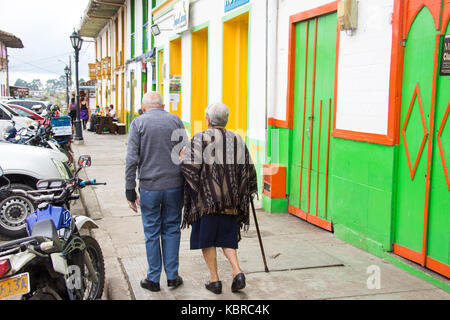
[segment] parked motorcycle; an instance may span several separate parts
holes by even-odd
[[[72,137],[71,135],[63,136],[55,136],[53,126],[51,125],[54,114],[57,111],[56,106],[48,112],[45,117],[44,124],[49,124],[46,126],[39,124],[38,128],[30,127],[17,130],[14,122],[5,130],[3,138],[7,141],[12,143],[29,145],[50,148],[64,153],[68,158],[70,163],[74,164],[73,151],[71,148]]]
[[[82,229],[99,228],[93,220],[84,216],[73,216],[69,210],[69,202],[80,197],[74,192],[90,185],[103,185],[107,183],[98,183],[94,180],[84,181],[78,178],[78,174],[82,168],[90,166],[91,160],[89,156],[81,156],[78,162],[80,166],[72,180],[54,179],[41,180],[37,184],[37,190],[29,191],[11,189],[9,185],[1,188],[0,192],[21,194],[38,204],[38,209],[26,219],[28,237],[16,240],[0,245],[0,300],[15,296],[22,295],[22,300],[89,300],[100,299],[102,295],[105,281],[105,273],[103,256],[100,246],[94,238],[80,233]],[[5,179],[3,172],[0,166],[0,178]]]

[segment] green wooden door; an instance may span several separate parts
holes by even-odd
[[[332,118],[332,108],[334,95],[337,21],[336,12],[298,23],[296,27],[295,58],[294,110],[293,129],[291,140],[291,148],[289,178],[289,206],[296,208],[297,215],[313,223],[323,227],[332,224],[321,224],[320,220],[331,221],[326,211],[327,178],[328,158]]]
[[[450,261],[450,181],[449,177],[450,161],[450,76],[439,76],[438,72],[436,91],[436,98],[433,151],[431,173],[430,196],[430,202],[428,220],[427,255],[426,265],[430,267],[436,266],[435,270],[449,277]],[[450,23],[447,27],[446,34],[450,35]],[[440,50],[442,47],[442,40],[441,38]],[[440,52],[439,61],[443,53]]]
[[[445,160],[450,163],[450,129],[445,129],[449,107],[450,93],[450,77],[440,77],[435,65],[436,57],[440,57],[440,46],[436,46],[437,32],[432,15],[425,6],[417,15],[411,26],[406,40],[403,71],[402,97],[400,125],[400,143],[398,152],[397,171],[396,207],[394,230],[394,252],[408,259],[448,276],[450,244],[450,186],[446,177]],[[431,177],[427,183],[427,174]]]

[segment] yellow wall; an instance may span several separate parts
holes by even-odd
[[[164,94],[164,85],[163,72],[164,56],[164,52],[165,51],[161,50],[159,51],[158,52],[158,91],[161,95],[162,97]]]
[[[177,38],[177,39],[170,41],[170,49],[169,47],[170,60],[169,65],[170,63],[169,75],[177,75],[181,76],[182,72],[181,48],[181,37]],[[176,106],[176,110],[174,104],[170,103],[170,112],[176,114],[181,118],[181,106],[182,108],[181,99],[181,93],[179,93],[179,101]]]
[[[239,130],[239,133],[245,138],[247,126],[247,95],[248,49],[248,23],[249,15],[248,12],[225,22],[223,27],[223,103],[229,107],[230,113],[227,129],[232,130]]]
[[[205,111],[208,101],[208,27],[192,33],[191,76],[191,134],[192,136],[197,133],[206,129]]]

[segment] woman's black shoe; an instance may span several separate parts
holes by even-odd
[[[206,289],[216,294],[221,294],[222,292],[222,285],[221,281],[211,282],[208,281],[205,285]]]
[[[160,291],[160,284],[146,279],[142,279],[140,283],[141,287],[148,290],[153,292],[157,292]]]
[[[231,290],[232,288],[232,292],[236,292],[240,290],[245,288],[246,285],[245,280],[245,276],[243,273],[239,273],[239,274],[235,276],[233,280]]]

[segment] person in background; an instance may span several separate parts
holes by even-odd
[[[225,129],[228,121],[229,113],[228,107],[221,103],[212,103],[206,110],[206,119],[208,130],[196,134],[191,141],[190,145],[180,152],[181,164],[181,170],[186,180],[184,196],[184,210],[182,227],[192,226],[190,241],[190,250],[201,249],[206,263],[210,272],[210,280],[205,285],[206,289],[218,295],[222,292],[222,283],[219,279],[216,248],[221,247],[232,268],[232,282],[231,291],[236,292],[245,288],[246,284],[244,274],[240,268],[237,255],[238,242],[241,238],[239,229],[243,228],[248,230],[249,222],[249,207],[251,199],[257,192],[257,181],[256,170],[244,141],[240,135]]]
[[[101,115],[101,109],[99,105],[96,106],[95,115],[97,115],[97,116]]]
[[[77,107],[75,102],[75,98],[72,98],[70,103],[68,107],[69,113],[69,115],[71,119],[72,127],[74,127],[74,124],[76,119]]]
[[[87,101],[85,97],[83,97],[81,98],[80,109],[80,118],[82,121],[84,130],[86,129],[86,125],[89,119],[89,106]]]
[[[181,134],[182,141],[189,141],[182,122],[179,117],[164,110],[164,106],[161,95],[156,92],[150,92],[144,95],[142,102],[143,115],[134,119],[130,127],[126,159],[126,198],[131,209],[137,212],[140,205],[145,239],[148,267],[147,277],[140,282],[141,287],[151,291],[160,291],[160,278],[163,262],[168,287],[176,288],[182,284],[184,280],[178,275],[179,263],[179,252],[181,233],[180,227],[183,202],[183,191],[184,181],[179,164],[173,161],[172,150],[180,141],[172,141],[172,135],[177,132]],[[139,182],[139,195],[136,191],[136,175],[137,171]]]
[[[109,108],[108,115],[109,116],[113,118],[117,117],[116,116],[116,111],[114,110],[114,106],[111,104]]]

